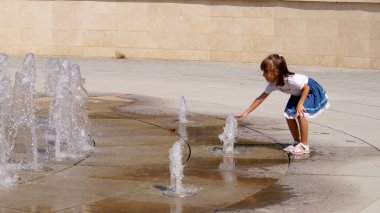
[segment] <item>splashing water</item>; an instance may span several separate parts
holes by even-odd
[[[226,124],[224,128],[224,132],[219,135],[219,138],[222,143],[223,141],[223,149],[224,153],[228,155],[233,154],[234,150],[234,146],[235,140],[237,133],[237,121],[231,113],[227,118],[226,120]]]
[[[185,96],[181,96],[180,104],[179,115],[179,122],[182,123],[188,123],[188,121],[186,117],[187,112],[188,108],[186,101],[184,97]]]

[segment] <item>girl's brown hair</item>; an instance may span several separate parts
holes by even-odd
[[[287,67],[286,61],[284,57],[278,54],[272,54],[263,60],[260,67],[262,71],[271,71],[278,70],[280,73],[276,86],[282,86],[285,84],[284,79],[284,77],[288,77],[290,75],[294,75],[294,73],[289,71]]]

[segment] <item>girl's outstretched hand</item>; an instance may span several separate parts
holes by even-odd
[[[242,113],[238,115],[233,116],[236,118],[236,119],[241,120],[245,119],[248,115],[248,113]]]

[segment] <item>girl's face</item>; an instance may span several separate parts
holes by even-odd
[[[270,83],[278,82],[277,81],[279,73],[278,70],[266,70],[264,71],[263,72],[263,77]]]

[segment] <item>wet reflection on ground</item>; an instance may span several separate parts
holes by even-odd
[[[34,210],[39,211],[53,211],[63,209],[82,212],[139,212],[207,212],[227,206],[233,208],[237,206],[250,208],[254,208],[260,196],[272,202],[282,201],[283,197],[274,197],[268,198],[263,189],[270,188],[286,171],[288,167],[288,156],[282,152],[282,147],[266,139],[259,142],[253,139],[266,137],[243,127],[238,127],[243,131],[244,137],[237,140],[236,148],[238,152],[233,156],[227,157],[212,151],[212,147],[222,147],[222,144],[217,137],[223,130],[224,120],[201,115],[189,114],[188,119],[193,121],[180,129],[177,120],[177,115],[164,114],[146,115],[129,111],[119,110],[127,105],[137,106],[144,104],[124,96],[99,96],[90,98],[87,108],[93,127],[92,133],[95,137],[96,148],[93,154],[82,159],[52,162],[48,165],[52,170],[38,173],[25,171],[19,174],[26,184],[21,182],[9,191],[0,191],[1,207],[26,211]],[[190,146],[185,148],[185,161],[190,154],[184,170],[184,185],[196,187],[201,189],[197,195],[183,199],[163,196],[159,187],[170,186],[168,150],[179,137],[185,138]],[[46,102],[40,98],[40,113],[46,110]],[[23,150],[21,142],[19,150]]]

